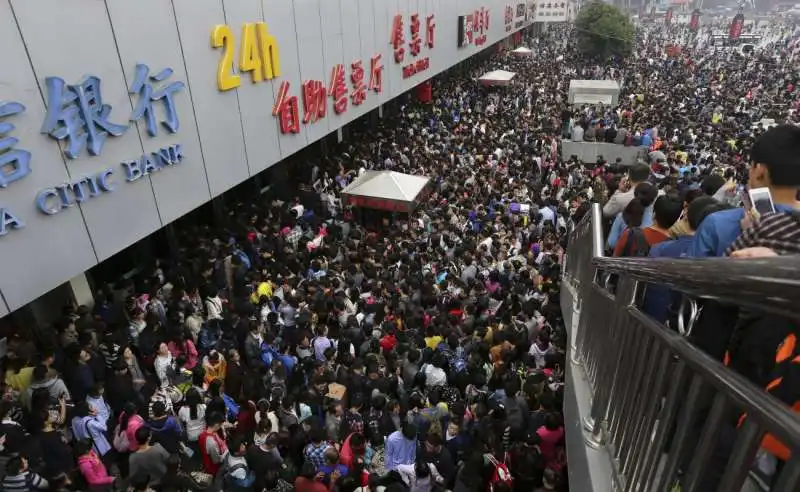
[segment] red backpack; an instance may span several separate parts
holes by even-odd
[[[513,478],[506,464],[506,460],[507,456],[504,456],[504,460],[502,463],[497,461],[495,457],[491,454],[486,454],[484,455],[488,462],[494,466],[494,469],[487,488],[487,492],[509,490],[509,491],[513,489]]]

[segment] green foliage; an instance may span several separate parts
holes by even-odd
[[[584,5],[581,9],[576,20],[576,33],[579,49],[586,57],[604,60],[612,56],[625,56],[631,53],[635,40],[635,28],[626,14],[615,6],[598,1],[594,1]]]

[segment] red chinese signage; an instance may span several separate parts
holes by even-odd
[[[409,207],[408,203],[397,201],[384,199],[359,196],[348,196],[346,202],[348,204],[354,206],[362,207],[395,212],[409,212]]]
[[[692,31],[697,31],[699,28],[699,22],[701,14],[700,10],[699,9],[695,9],[692,13],[689,25],[689,29]]]
[[[487,34],[489,26],[489,10],[483,7],[479,8],[481,9],[476,10],[473,16],[473,30],[475,34],[474,39],[474,44],[477,46],[481,46],[487,42]]]
[[[429,15],[424,18],[424,33],[423,29],[423,20],[417,12],[409,16],[409,22],[408,55],[415,58],[421,53],[423,43],[430,50],[434,47],[435,39],[435,24],[434,15]],[[402,14],[394,15],[390,37],[390,44],[393,50],[395,63],[400,64],[405,62],[406,49],[405,22]],[[408,78],[428,68],[430,60],[426,57],[407,64],[402,67],[403,78]]]
[[[733,19],[730,26],[729,33],[729,37],[732,41],[738,39],[741,35],[743,28],[744,20],[744,16],[740,11]]]
[[[328,93],[334,101],[333,106],[336,114],[343,114],[347,109],[347,103],[348,105],[347,94],[348,90],[345,79],[345,70],[343,64],[337,64],[333,66]]]
[[[281,132],[285,134],[290,133],[299,133],[300,129],[299,122],[298,98],[289,94],[290,84],[288,81],[283,81],[280,86],[277,99],[273,107],[272,114],[278,117]]]
[[[379,93],[382,91],[382,74],[383,66],[381,63],[382,54],[377,54],[371,58],[370,70],[369,89]]]
[[[377,54],[370,59],[368,80],[363,60],[356,60],[350,64],[349,78],[344,64],[337,64],[332,68],[330,80],[327,84],[321,80],[307,80],[302,85],[302,101],[303,117],[300,121],[298,97],[290,94],[290,83],[284,80],[280,85],[272,113],[278,120],[280,131],[284,134],[296,134],[300,132],[300,122],[304,125],[313,124],[327,116],[328,97],[332,100],[333,112],[338,115],[346,112],[349,104],[359,107],[366,99],[369,91],[382,93],[383,66],[381,62],[381,54]]]
[[[327,90],[322,81],[316,80],[309,80],[303,83],[303,103],[304,111],[303,124],[313,123],[325,117],[327,110]]]
[[[404,79],[413,76],[418,73],[425,71],[429,68],[429,58],[425,57],[403,67],[402,70],[402,76]]]

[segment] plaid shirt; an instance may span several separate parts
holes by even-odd
[[[286,481],[282,479],[279,479],[274,488],[265,488],[264,491],[267,492],[293,492],[295,489],[291,484]]]
[[[302,236],[303,232],[301,228],[296,226],[286,234],[285,240],[289,243],[296,249],[299,241]]]
[[[307,462],[309,462],[313,464],[316,470],[325,465],[325,452],[331,445],[325,441],[316,446],[312,443],[307,445],[304,451],[304,456]]]

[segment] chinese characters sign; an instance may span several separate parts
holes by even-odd
[[[506,32],[510,32],[513,29],[514,11],[511,5],[507,5],[504,10],[504,23]]]
[[[333,113],[339,115],[346,112],[349,105],[358,106],[365,101],[370,91],[378,94],[382,92],[383,65],[381,61],[382,55],[378,54],[369,59],[369,74],[362,60],[355,60],[349,66],[349,73],[343,64],[337,64],[332,68],[330,79],[327,83],[321,80],[308,80],[302,83],[302,121],[300,117],[300,99],[290,93],[290,84],[287,80],[281,82],[272,111],[273,116],[277,118],[281,134],[299,134],[301,121],[303,125],[313,124],[326,117],[329,97],[331,99]]]
[[[538,5],[535,9],[535,22],[563,22],[567,21],[570,7],[569,3],[564,1],[552,2],[554,1],[539,1]]]
[[[518,3],[516,7],[516,21],[513,28],[517,29],[522,27],[525,25],[526,17],[526,13],[527,11],[525,3]]]
[[[63,152],[68,160],[78,159],[85,151],[89,156],[100,156],[109,135],[115,137],[122,135],[128,130],[131,122],[143,121],[147,133],[152,137],[158,134],[157,108],[161,108],[164,117],[160,122],[169,133],[178,132],[180,125],[174,99],[175,94],[183,90],[186,85],[180,81],[169,81],[174,71],[168,67],[152,75],[147,65],[137,63],[130,91],[135,100],[135,105],[126,123],[115,123],[111,106],[103,102],[100,77],[88,76],[75,84],[70,84],[58,77],[46,77],[46,112],[40,132],[62,143]],[[34,201],[38,210],[47,215],[53,215],[65,209],[115,189],[114,169],[110,167],[97,173],[38,191]],[[31,154],[13,134],[15,129],[13,118],[25,111],[25,106],[16,102],[0,102],[0,188],[5,188],[32,173],[34,161]],[[159,170],[179,163],[183,157],[180,144],[175,144],[139,158],[121,163],[126,182],[132,182]],[[24,227],[24,222],[9,210],[0,206],[0,237],[10,230]]]
[[[429,65],[429,57],[417,58],[422,51],[423,37],[422,29],[424,20],[424,44],[427,49],[433,49],[435,42],[435,20],[433,14],[427,16],[423,19],[416,13],[409,16],[408,27],[409,38],[406,44],[406,24],[402,14],[394,15],[391,29],[390,42],[393,52],[393,56],[396,64],[403,64],[410,61],[402,67],[402,75],[404,79],[428,69]],[[406,60],[406,47],[408,47],[409,60]]]
[[[290,81],[283,80],[277,87],[272,113],[277,120],[281,134],[299,134],[302,125],[314,124],[328,115],[328,100],[331,99],[331,111],[337,115],[344,114],[350,105],[360,106],[366,99],[369,92],[382,93],[383,67],[381,55],[377,54],[370,59],[368,64],[359,59],[347,65],[337,64],[333,66],[328,80],[318,80],[312,79],[304,81],[299,89],[300,97],[293,94]],[[281,64],[278,44],[264,22],[245,23],[242,28],[237,70],[234,34],[228,25],[216,25],[212,31],[211,43],[214,48],[223,48],[223,55],[218,66],[217,82],[219,90],[225,91],[240,87],[242,75],[249,72],[253,83],[279,78]]]
[[[459,34],[458,42],[458,46],[461,47],[473,44],[476,46],[481,46],[486,43],[489,26],[489,9],[482,7],[473,13],[463,16],[459,16],[458,22],[459,22],[458,30]]]

